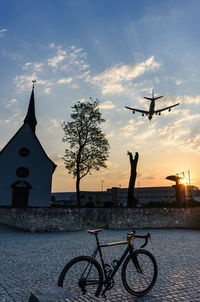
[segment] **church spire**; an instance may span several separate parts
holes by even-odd
[[[32,91],[29,103],[29,105],[28,109],[27,114],[24,120],[24,123],[28,123],[31,128],[33,131],[34,133],[35,131],[35,130],[37,122],[35,115],[35,108],[34,91],[34,83],[37,81],[33,80],[32,83],[33,81]]]

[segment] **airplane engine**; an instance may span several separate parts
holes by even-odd
[[[144,116],[144,113],[142,113],[142,116]]]
[[[133,114],[135,114],[135,111],[133,111]]]
[[[168,111],[169,111],[170,113],[171,109],[170,107]]]
[[[159,115],[161,115],[161,112],[159,112]]]

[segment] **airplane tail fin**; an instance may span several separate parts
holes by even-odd
[[[163,97],[164,96],[154,97],[154,87],[152,90],[152,97],[145,97],[143,98],[147,99],[151,101],[154,101],[158,99]]]

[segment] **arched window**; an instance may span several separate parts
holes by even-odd
[[[18,169],[17,167],[16,174],[17,176],[21,178],[25,178],[29,176],[29,169],[25,167],[19,167]]]

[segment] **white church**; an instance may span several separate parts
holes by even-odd
[[[17,132],[0,152],[0,206],[25,207],[46,207],[50,206],[51,194],[52,176],[56,167],[55,163],[47,156],[36,135],[35,131],[37,123],[35,112],[34,85],[33,86],[27,113],[23,124]]]

